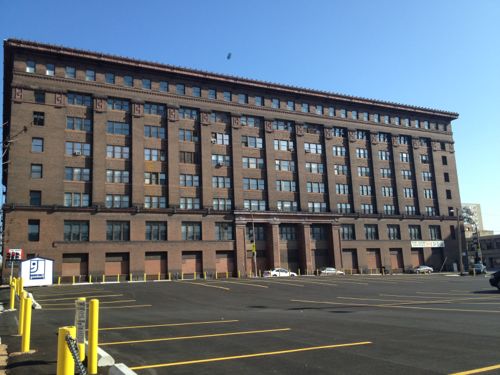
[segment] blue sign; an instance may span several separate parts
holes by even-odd
[[[34,260],[30,260],[29,279],[32,280],[37,280],[44,279],[45,277],[45,260],[43,259],[36,259]]]

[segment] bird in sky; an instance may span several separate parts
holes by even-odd
[[[226,59],[229,60],[231,59],[232,53],[228,53]]]

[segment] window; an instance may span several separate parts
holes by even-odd
[[[89,221],[72,221],[64,220],[64,241],[73,241],[77,242],[82,241],[89,241]]]
[[[73,117],[67,117],[66,122],[66,129],[69,130],[75,130],[79,131],[92,132],[92,120],[88,119]]]
[[[284,120],[274,120],[272,123],[272,128],[275,130],[280,130],[284,131],[293,132],[294,127],[293,126],[293,122]]]
[[[346,148],[343,146],[333,146],[333,156],[346,156]]]
[[[367,177],[371,176],[371,172],[370,167],[367,167],[362,166],[358,167],[358,176]]]
[[[133,86],[134,81],[132,76],[129,76],[127,75],[123,77],[123,82],[124,86],[130,87],[134,87]]]
[[[304,143],[304,148],[306,153],[318,154],[322,154],[322,146],[321,144],[311,143],[306,143],[308,142]]]
[[[163,104],[149,103],[146,102],[144,105],[144,113],[147,114],[157,115],[164,116],[166,112],[165,110],[165,106]]]
[[[441,151],[446,151],[446,143],[444,142],[440,142],[440,147]]]
[[[400,230],[400,226],[398,225],[387,225],[387,235],[389,240],[399,240],[401,239]]]
[[[197,222],[182,222],[182,240],[200,240],[202,239],[201,232],[201,223]]]
[[[30,206],[41,206],[41,191],[36,191],[30,190],[29,194],[30,200]]]
[[[334,165],[334,171],[335,175],[348,175],[348,166],[346,165]]]
[[[329,106],[328,111],[328,116],[330,117],[334,117],[335,115],[335,108],[333,106]]]
[[[129,206],[129,196],[127,195],[113,194],[110,194],[106,195],[106,200],[105,204],[106,208],[128,208]]]
[[[280,238],[280,240],[287,241],[293,241],[297,240],[297,236],[296,229],[295,225],[289,225],[283,224],[279,226]]]
[[[308,202],[308,211],[314,213],[327,212],[327,204],[324,202]]]
[[[259,96],[255,96],[255,105],[258,106],[263,106],[264,100],[263,102],[263,97]]]
[[[179,129],[179,140],[185,142],[198,142],[198,137],[196,131],[185,129]]]
[[[182,209],[189,210],[196,209],[200,209],[200,200],[199,198],[185,197],[181,197],[180,199],[180,203],[179,208]]]
[[[215,223],[215,239],[218,240],[223,241],[232,240],[234,239],[233,230],[233,225],[230,223]]]
[[[261,119],[257,117],[247,116],[241,116],[240,121],[240,122],[242,126],[246,126],[254,128],[261,128],[262,124],[262,123]]]
[[[164,127],[157,126],[145,125],[144,128],[144,136],[150,138],[165,139],[166,135],[166,132]]]
[[[325,191],[324,183],[318,182],[307,182],[306,185],[306,189],[308,193],[324,193]]]
[[[309,111],[309,104],[307,103],[302,103],[301,108],[301,112],[306,113],[310,112]]]
[[[216,90],[214,89],[209,89],[208,92],[208,99],[211,99],[215,100],[216,98]]]
[[[105,73],[105,83],[110,84],[115,84],[115,74],[113,73]]]
[[[180,186],[185,187],[199,187],[199,176],[197,175],[186,174],[182,174],[178,177],[180,177]]]
[[[345,118],[347,117],[347,113],[345,109],[340,109],[340,116],[341,118]]]
[[[396,214],[396,210],[394,205],[390,204],[384,204],[384,214],[389,215],[394,215]]]
[[[229,134],[219,133],[212,133],[211,135],[212,139],[212,143],[220,145],[230,145],[230,136]]]
[[[34,179],[39,179],[43,178],[43,166],[40,164],[31,164],[31,178]]]
[[[70,93],[72,92],[68,93],[67,94],[67,101],[69,105],[77,105],[89,107],[89,108],[92,107],[92,99],[90,95],[81,94],[75,93]],[[109,105],[109,99],[108,101],[108,107]]]
[[[40,126],[44,126],[44,112],[35,112],[37,111],[33,112],[33,125]]]
[[[359,188],[359,194],[362,196],[371,196],[372,194],[372,187],[369,185],[360,185]]]
[[[73,79],[76,78],[76,69],[73,67],[67,66],[65,69],[65,78],[69,78]]]
[[[127,123],[120,122],[108,121],[106,131],[108,134],[125,135],[127,136],[130,135],[130,125]]]
[[[210,114],[210,121],[214,123],[217,122],[228,124],[229,122],[229,117],[227,113],[222,112],[212,111]]]
[[[420,156],[420,160],[422,164],[429,164],[429,156],[426,154],[421,154]]]
[[[67,181],[90,181],[90,169],[88,168],[81,168],[65,167],[64,170],[64,179]]]
[[[266,229],[265,225],[261,224],[247,224],[246,231],[246,240],[249,241],[265,241],[266,239]]]
[[[361,140],[366,140],[368,139],[368,135],[366,131],[361,130],[357,130],[356,133],[356,139]]]
[[[378,226],[375,224],[365,224],[364,227],[365,235],[365,239],[370,240],[377,240],[379,239],[378,232]]]
[[[129,178],[129,171],[125,170],[113,170],[110,169],[106,170],[106,182],[109,183],[129,183],[130,179]]]
[[[39,241],[40,237],[40,221],[38,220],[28,220],[28,241],[35,242]]]
[[[185,85],[183,84],[176,84],[176,94],[179,95],[185,95]]]
[[[277,109],[281,108],[280,107],[280,100],[276,98],[273,98],[271,101],[271,107]]]
[[[243,178],[243,189],[246,190],[265,190],[265,183],[264,179],[247,178]]]
[[[45,104],[45,92],[40,90],[36,90],[35,89],[34,94],[35,103],[40,104]]]
[[[391,178],[392,176],[392,170],[388,168],[381,168],[380,171],[381,177],[384,178]]]
[[[412,198],[414,197],[414,193],[413,188],[405,188],[403,189],[404,193],[404,197],[407,198]]]
[[[366,214],[373,214],[374,212],[374,208],[372,204],[361,204],[360,209],[361,207],[361,213]]]
[[[379,159],[382,160],[390,160],[390,152],[386,150],[380,150],[378,151]]]
[[[450,182],[449,173],[445,172],[444,175],[444,181],[446,182]]]
[[[349,194],[349,185],[347,184],[336,184],[336,194],[341,194],[346,195],[344,194]]]
[[[423,120],[423,127],[426,129],[430,129],[429,121],[425,120],[424,122]]]
[[[383,117],[382,115],[383,121],[384,124],[389,124],[389,117],[388,115],[384,115]]]
[[[275,160],[275,170],[286,171],[295,172],[295,162],[290,160]]]
[[[107,153],[106,157],[108,158],[123,159],[129,159],[129,147],[125,146],[119,146],[107,145],[106,151]]]
[[[159,91],[164,92],[168,92],[168,82],[164,81],[160,81],[159,84]],[[193,94],[193,96],[197,96],[195,95]],[[194,91],[194,88],[193,89]]]
[[[296,185],[295,181],[287,180],[278,180],[275,182],[276,186],[276,190],[278,191],[295,192],[296,190]]]
[[[379,132],[377,135],[378,141],[381,142],[385,143],[389,142],[390,136],[388,133]]]
[[[254,211],[265,211],[266,209],[266,201],[264,200],[251,200],[245,199],[244,202],[244,209]]]
[[[369,121],[369,116],[368,112],[362,112],[361,115],[362,120],[365,121]]]
[[[352,110],[351,113],[351,117],[353,120],[357,120],[358,118],[358,112],[356,110]]]
[[[295,105],[294,101],[290,100],[288,101],[287,102],[287,110],[294,111],[295,109]]]
[[[440,226],[438,225],[430,225],[429,227],[430,239],[433,240],[440,240],[442,239]]]
[[[232,101],[232,93],[229,91],[224,91],[223,94],[223,100],[228,102]]]
[[[429,199],[433,199],[433,190],[431,189],[424,189],[424,194],[425,198]]]
[[[238,97],[238,103],[241,104],[248,104],[248,95],[246,94],[239,94]]]
[[[316,105],[315,111],[317,115],[323,115],[323,106],[321,105]]]
[[[448,165],[447,156],[444,156],[443,154],[442,159],[442,165]]]
[[[310,235],[312,240],[319,241],[323,241],[328,240],[329,236],[327,227],[323,225],[311,225],[310,230]]]
[[[83,193],[77,193],[65,192],[64,195],[64,206],[67,207],[86,207],[90,206],[90,201],[89,194]]]
[[[43,145],[44,147],[44,142],[43,138],[32,138],[31,148],[31,152],[34,152],[39,153],[44,151]]]
[[[436,209],[434,207],[430,206],[426,206],[425,209],[425,215],[428,216],[436,216]]]
[[[156,149],[151,149],[147,148],[145,149],[144,150],[144,159],[148,161],[165,161],[166,159],[165,151]]]
[[[323,129],[320,125],[312,124],[305,123],[303,126],[304,131],[309,134],[313,134],[320,135],[321,137]]]
[[[408,229],[409,231],[409,235],[411,240],[422,240],[421,231],[420,225],[409,225]]]
[[[49,76],[54,76],[55,74],[55,65],[53,64],[47,64],[46,67],[46,75]]]
[[[446,190],[446,199],[452,199],[452,195],[451,190],[447,189]]]
[[[264,167],[264,159],[260,158],[247,157],[243,157],[242,160],[242,164],[243,168],[258,169],[263,169]]]
[[[166,208],[166,197],[152,196],[145,196],[144,199],[144,207],[148,209],[151,209]]]
[[[398,143],[402,145],[408,145],[410,142],[410,138],[408,136],[400,135],[398,138]]]
[[[412,205],[406,205],[405,208],[405,214],[410,215],[416,215],[416,207]]]
[[[179,110],[179,117],[182,119],[187,119],[196,120],[196,122],[199,118],[199,110],[194,108],[180,107]]]
[[[212,176],[212,187],[215,188],[231,188],[231,181],[230,177],[218,176]]]
[[[420,128],[420,122],[417,118],[416,120],[415,118],[414,123],[415,128]]]
[[[65,142],[65,154],[69,156],[82,156],[80,155],[87,156],[91,156],[91,145],[86,143],[70,142]]]
[[[428,171],[424,171],[423,173],[422,171],[422,180],[425,181],[432,181],[432,173]]]
[[[397,116],[393,118],[393,122],[394,124],[399,126],[400,124],[400,117]]]
[[[191,88],[192,96],[195,97],[201,97],[201,88],[196,86],[194,86]]]
[[[355,232],[355,226],[352,224],[342,224],[340,228],[340,233],[342,241],[343,240],[354,240],[356,239]]]
[[[410,170],[401,170],[401,172],[403,179],[404,179],[408,180],[412,178],[412,171]]]
[[[149,185],[165,185],[166,183],[166,175],[165,173],[151,172],[144,172],[144,184]]]
[[[151,80],[149,79],[142,79],[142,88],[146,90],[151,90],[152,86],[151,85]]]
[[[410,160],[410,156],[409,154],[405,152],[401,152],[400,155],[400,161],[403,162],[408,163]]]
[[[146,240],[151,241],[165,241],[167,236],[166,237],[167,229],[167,224],[164,222],[146,222],[145,237]]]
[[[244,136],[241,137],[242,146],[247,147],[262,149],[263,147],[263,139],[258,137]]]
[[[222,167],[226,166],[227,167],[231,166],[231,156],[229,155],[216,154],[212,154],[212,166],[217,167]],[[263,159],[258,159],[261,160]]]
[[[108,98],[107,103],[108,110],[120,110],[127,111],[127,113],[130,109],[129,101],[124,99],[114,98]]]
[[[409,119],[407,118],[403,118],[402,121],[402,125],[406,127],[409,127],[410,125]]]
[[[382,195],[385,197],[390,197],[394,196],[393,187],[386,186],[382,186]]]
[[[214,198],[213,201],[213,209],[219,211],[228,211],[232,209],[231,199],[223,198]]]
[[[306,171],[307,171],[310,173],[321,174],[324,172],[324,168],[323,164],[318,163],[314,163],[306,162],[305,167]]]
[[[193,152],[180,151],[179,154],[179,161],[180,163],[193,164],[198,163],[198,159],[196,154]]]
[[[284,201],[278,200],[277,203],[277,209],[278,211],[289,212],[296,212],[298,208],[297,202],[293,201]]]
[[[109,241],[129,241],[130,237],[130,225],[128,221],[107,221],[107,226],[106,239]]]
[[[356,150],[356,154],[357,158],[364,158],[364,159],[368,158],[368,150],[363,148],[357,148]]]
[[[352,213],[352,211],[350,203],[337,203],[337,212],[340,213]]]

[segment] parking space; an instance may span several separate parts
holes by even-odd
[[[278,374],[315,373],[446,374],[479,368],[489,368],[500,364],[498,350],[489,351],[484,346],[500,347],[500,332],[496,329],[500,315],[500,293],[488,287],[486,278],[463,278],[440,275],[394,275],[388,276],[354,275],[346,276],[204,280],[188,280],[168,282],[94,284],[32,289],[36,299],[43,307],[34,314],[35,324],[43,322],[44,326],[34,337],[34,345],[56,346],[45,329],[54,332],[58,326],[71,324],[74,317],[74,301],[76,297],[99,298],[101,307],[99,345],[118,361],[125,363],[139,374],[236,373],[240,374],[269,373]],[[53,364],[40,367],[45,374]]]

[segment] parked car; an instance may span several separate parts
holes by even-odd
[[[345,275],[345,272],[337,269],[333,267],[323,267],[320,271],[320,275]]]
[[[496,271],[498,272],[493,273],[491,278],[489,280],[491,286],[496,287],[500,290],[500,271]]]
[[[414,269],[414,271],[418,274],[422,273],[426,274],[425,273],[429,274],[433,272],[433,268],[429,266],[423,265],[421,265]]]
[[[275,269],[267,271],[264,271],[263,276],[266,277],[286,277],[290,276],[294,277],[298,275],[297,274],[286,269],[282,268],[275,268]]]
[[[487,272],[486,267],[484,264],[480,263],[476,263],[475,265],[474,263],[473,269],[474,269],[476,274],[482,274]]]

